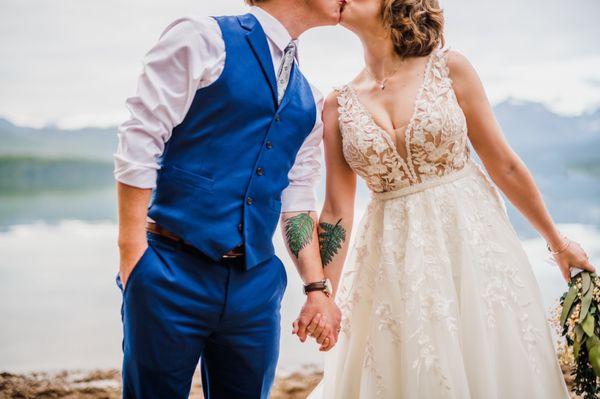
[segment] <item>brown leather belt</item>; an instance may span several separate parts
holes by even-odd
[[[192,245],[173,233],[154,222],[146,222],[146,230],[153,233],[163,236],[184,245],[193,247]],[[245,246],[241,245],[229,251],[222,256],[223,259],[235,259],[240,257],[244,255],[244,247]]]

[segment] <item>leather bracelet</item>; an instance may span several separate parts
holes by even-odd
[[[317,290],[321,290],[322,291],[326,289],[326,285],[325,285],[324,281],[318,281],[320,282],[315,282],[305,285],[304,289],[306,293]]]
[[[331,283],[329,279],[325,279],[325,280],[314,282],[307,284],[304,285],[303,290],[304,294],[308,294],[309,292],[316,291],[321,291],[325,293],[328,297],[332,294],[331,289]]]
[[[562,237],[566,240],[566,242],[562,247],[555,251],[554,251],[551,249],[549,244],[547,242],[547,248],[551,255],[557,255],[563,252],[570,246],[571,242],[571,240],[566,237]]]

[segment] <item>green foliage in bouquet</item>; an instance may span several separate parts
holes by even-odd
[[[560,314],[560,324],[562,335],[565,339],[567,346],[571,349],[575,362],[575,366],[572,372],[575,392],[587,399],[597,398],[600,391],[599,382],[600,368],[600,278],[594,273],[583,271],[572,278],[569,284],[569,290],[561,297],[560,302],[562,308]]]

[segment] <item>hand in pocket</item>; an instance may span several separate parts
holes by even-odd
[[[124,248],[120,248],[120,266],[119,273],[122,284],[124,290],[127,284],[127,281],[133,270],[137,265],[148,247],[147,241],[138,243],[140,244],[132,245]]]

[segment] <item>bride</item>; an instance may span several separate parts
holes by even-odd
[[[344,5],[341,24],[356,34],[364,46],[365,67],[351,83],[340,87],[328,96],[323,114],[327,177],[326,199],[319,223],[321,252],[326,274],[333,282],[335,298],[342,310],[342,328],[337,345],[326,354],[324,379],[308,398],[346,399],[407,398],[569,398],[556,356],[539,290],[526,255],[506,213],[499,188],[545,239],[566,281],[571,267],[594,270],[581,246],[560,234],[548,213],[530,172],[504,139],[475,70],[462,54],[444,48],[443,15],[436,0],[348,0]],[[358,228],[356,240],[342,274],[353,217],[356,174],[365,180],[373,195]],[[479,156],[491,179],[472,158],[470,143]]]

